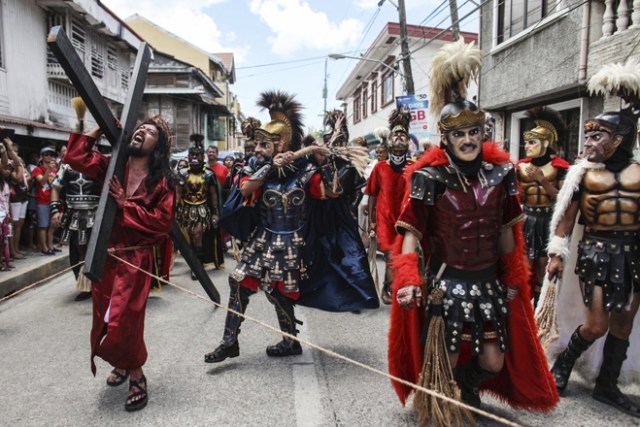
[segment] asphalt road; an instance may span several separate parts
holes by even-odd
[[[104,382],[111,368],[98,358],[98,376],[91,376],[89,360],[89,334],[91,323],[91,302],[73,302],[75,293],[73,275],[67,274],[0,304],[0,426],[101,426],[122,425],[161,426],[414,426],[416,422],[409,409],[402,408],[388,379],[305,346],[301,356],[273,360],[265,355],[265,347],[280,340],[276,334],[248,320],[243,325],[240,337],[240,357],[217,364],[204,364],[203,355],[217,346],[222,334],[225,312],[210,303],[167,285],[161,292],[152,293],[148,303],[146,336],[149,358],[144,368],[149,384],[150,401],[146,409],[136,413],[124,412],[127,387],[109,388]],[[337,314],[302,308],[296,312],[304,324],[301,328],[301,338],[385,372],[389,307],[384,307],[359,314]],[[484,409],[526,426],[636,426],[638,421],[591,399],[589,386],[574,374],[567,395],[551,415],[516,412],[489,398],[483,398]],[[264,296],[259,294],[252,297],[246,314],[274,326],[278,324],[273,309]],[[197,282],[191,281],[186,264],[178,258],[171,281],[204,296]],[[228,258],[226,271],[211,271],[210,275],[226,303],[228,292],[226,276],[234,263]],[[640,385],[622,387],[640,401]],[[480,419],[481,426],[501,425]]]

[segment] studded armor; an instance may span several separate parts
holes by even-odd
[[[85,175],[74,170],[68,164],[62,164],[54,178],[53,185],[64,190],[64,200],[66,208],[63,213],[60,222],[63,231],[61,237],[62,243],[68,243],[73,233],[76,235],[78,245],[86,245],[89,237],[89,233],[95,222],[95,213],[97,209],[100,197],[100,185],[98,181],[87,177]]]
[[[252,234],[232,275],[233,280],[241,281],[246,275],[259,278],[263,289],[270,290],[271,281],[283,281],[285,292],[298,292],[298,283],[301,278],[306,278],[306,263],[304,253],[303,227],[308,213],[308,196],[306,188],[309,180],[316,171],[309,163],[306,169],[297,173],[288,174],[283,178],[274,177],[266,180],[260,189],[261,193],[257,203],[261,219],[261,223]]]
[[[217,185],[215,175],[211,170],[204,168],[199,172],[195,173],[189,168],[184,168],[179,171],[179,183],[182,189],[181,199],[176,212],[176,219],[180,225],[190,232],[198,224],[202,224],[203,231],[207,231],[212,227],[211,220],[212,213],[209,201],[209,196],[210,186]]]

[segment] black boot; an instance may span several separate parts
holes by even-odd
[[[617,385],[617,381],[620,374],[622,364],[626,358],[629,342],[615,337],[609,333],[606,339],[603,352],[603,360],[599,375],[596,380],[596,384],[593,393],[593,397],[597,400],[617,408],[621,411],[635,417],[640,417],[640,407],[629,400],[629,398],[620,391]]]
[[[455,378],[461,391],[461,401],[476,408],[480,408],[481,403],[479,385],[484,381],[491,378],[497,374],[495,373],[487,371],[480,367],[479,363],[477,358],[474,358],[471,363],[464,365],[457,365],[455,369]]]
[[[542,284],[543,283],[537,282],[533,292],[533,304],[534,310],[537,308],[541,292]]]
[[[217,363],[229,358],[233,358],[239,356],[239,347],[237,337],[240,332],[240,328],[243,318],[228,311],[225,323],[225,330],[221,344],[212,352],[205,355],[205,363]],[[246,288],[241,286],[238,282],[230,278],[229,280],[230,288],[230,293],[228,307],[240,313],[244,314],[249,301],[249,297],[253,292]]]
[[[296,336],[298,331],[296,328],[296,323],[302,323],[295,319],[293,303],[290,299],[282,295],[276,290],[270,293],[266,293],[268,300],[274,305],[278,319],[279,325],[281,330],[291,335]],[[279,343],[267,347],[266,352],[269,357],[283,357],[295,355],[301,355],[302,349],[298,341],[292,340],[284,337]]]
[[[390,252],[385,252],[384,256],[385,264],[385,273],[383,282],[383,286],[380,297],[382,302],[386,305],[390,305],[392,297],[391,288],[392,279],[391,256]]]
[[[551,370],[553,376],[556,383],[557,390],[562,394],[567,386],[569,378],[575,362],[583,352],[587,350],[593,343],[593,341],[586,341],[579,333],[580,325],[574,332],[567,347],[557,358]]]

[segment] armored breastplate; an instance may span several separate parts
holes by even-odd
[[[262,187],[262,193],[259,201],[259,205],[262,223],[266,229],[274,233],[289,233],[301,229],[306,218],[307,210],[307,202],[304,184],[295,175],[284,179],[274,179],[266,181]]]
[[[97,208],[100,196],[100,186],[98,181],[91,179],[80,173],[69,168],[65,172],[63,183],[66,193],[66,204],[70,209],[83,210],[88,210]]]
[[[192,205],[199,205],[205,203],[207,200],[207,183],[205,179],[205,174],[204,170],[199,173],[195,173],[189,172],[184,178],[184,183],[182,187],[182,201],[187,204]]]
[[[526,206],[531,208],[536,207],[548,207],[553,205],[553,201],[542,185],[529,176],[526,172],[526,168],[530,163],[521,163],[518,167],[518,177],[520,181],[520,195],[522,203]],[[559,179],[558,169],[549,163],[540,168],[545,176],[545,180],[549,182],[554,188],[559,188]]]
[[[440,260],[453,267],[464,270],[477,270],[489,267],[496,263],[498,256],[498,240],[500,228],[502,224],[502,211],[505,194],[504,185],[499,185],[482,188],[477,180],[472,180],[466,192],[453,189],[448,187],[436,202],[430,218],[429,239],[430,252]]]
[[[581,214],[586,226],[595,230],[606,231],[635,231],[640,230],[640,164],[634,163],[617,173],[604,169],[595,169],[585,172],[582,182],[583,190],[580,202]]]

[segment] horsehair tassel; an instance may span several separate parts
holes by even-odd
[[[535,320],[538,330],[538,336],[542,347],[545,348],[556,341],[559,337],[559,332],[558,328],[556,303],[557,285],[553,281],[549,281],[540,306],[536,311]]]
[[[460,391],[454,378],[446,347],[445,337],[445,329],[442,306],[445,292],[436,287],[430,292],[431,302],[430,309],[431,313],[424,350],[424,361],[418,385],[456,400],[460,400]],[[454,426],[461,426],[465,424],[465,420],[475,426],[474,419],[467,409],[441,401],[437,396],[417,391],[412,405],[415,411],[420,425],[425,425],[429,423],[437,427]],[[444,269],[442,265],[437,277],[442,274]]]

